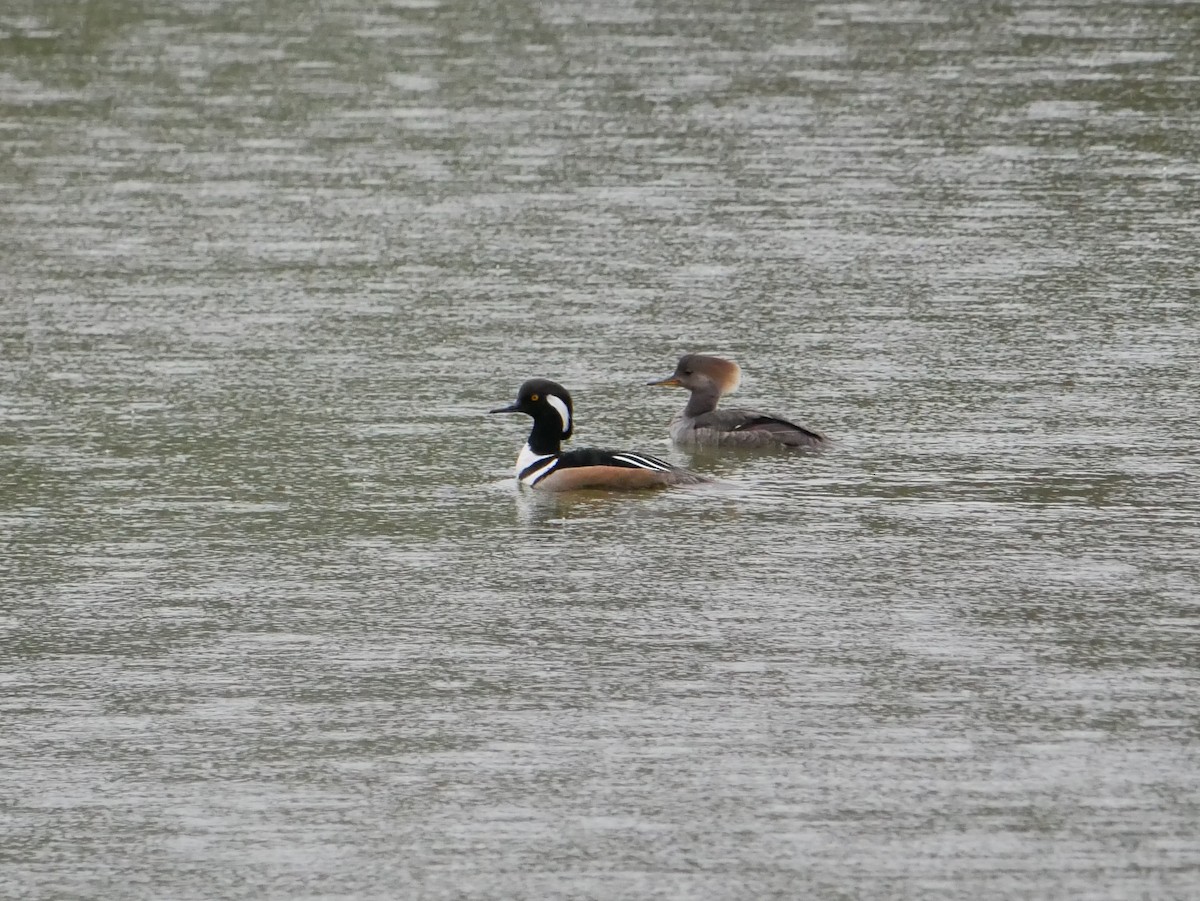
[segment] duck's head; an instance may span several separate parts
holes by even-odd
[[[690,391],[719,396],[730,393],[736,389],[740,382],[740,367],[734,362],[713,356],[701,354],[688,354],[681,357],[672,375],[660,380],[649,382],[651,386],[683,387]]]
[[[549,431],[551,427],[558,440],[567,440],[573,434],[573,408],[570,394],[564,387],[553,381],[538,378],[528,380],[521,385],[515,402],[508,406],[488,411],[492,413],[523,413],[533,418],[535,422],[535,428],[541,426]]]

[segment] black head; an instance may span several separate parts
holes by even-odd
[[[512,405],[488,411],[492,413],[524,413],[535,420],[534,433],[543,432],[546,439],[553,435],[558,442],[572,437],[574,423],[572,399],[568,391],[556,382],[541,378],[528,380],[521,385],[516,401]]]

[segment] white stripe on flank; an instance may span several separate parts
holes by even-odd
[[[531,487],[535,486],[543,477],[547,475],[556,468],[559,461],[558,457],[553,457],[544,464],[520,479],[520,482]]]
[[[566,434],[571,429],[571,416],[566,404],[561,398],[551,394],[547,394],[545,399],[558,413],[562,422],[562,434]]]
[[[554,456],[553,454],[535,454],[531,449],[527,442],[520,452],[517,460],[515,472],[517,478],[520,479],[522,473],[528,468],[538,462]]]
[[[634,453],[620,453],[613,455],[615,459],[628,463],[639,468],[661,471],[669,471],[671,466],[661,461]]]

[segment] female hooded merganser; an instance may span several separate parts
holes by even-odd
[[[735,362],[708,355],[688,354],[680,359],[672,376],[648,384],[655,386],[684,387],[692,393],[683,411],[673,417],[669,425],[670,437],[677,443],[691,446],[761,448],[799,448],[820,449],[829,446],[829,440],[820,433],[784,419],[757,411],[736,408],[716,409],[721,396],[735,390],[740,382],[740,369]]]
[[[525,413],[533,418],[533,426],[528,440],[517,458],[516,476],[520,484],[545,490],[562,491],[583,488],[640,489],[671,485],[698,484],[709,480],[650,455],[632,452],[616,452],[591,448],[562,452],[561,443],[573,434],[573,408],[570,395],[563,386],[545,379],[530,379],[520,387],[516,403],[488,412],[493,413]]]

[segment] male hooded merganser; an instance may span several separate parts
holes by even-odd
[[[740,369],[735,362],[708,355],[688,354],[680,359],[672,376],[648,384],[655,386],[684,387],[692,393],[683,411],[674,416],[669,425],[670,436],[676,443],[693,446],[760,448],[799,448],[820,449],[829,446],[829,440],[820,433],[782,418],[752,410],[734,408],[716,409],[721,396],[736,389],[740,381]]]
[[[632,452],[616,452],[591,448],[562,452],[561,443],[573,434],[573,408],[570,395],[563,386],[545,379],[530,379],[520,386],[516,402],[489,413],[525,413],[533,418],[533,426],[528,440],[517,458],[516,476],[520,484],[545,490],[562,491],[583,488],[640,489],[671,485],[698,484],[709,480],[650,455]]]

